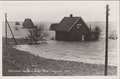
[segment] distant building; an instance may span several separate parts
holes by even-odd
[[[19,25],[21,24],[17,21],[16,20],[15,25]]]
[[[18,31],[20,27],[19,28],[20,24],[17,20],[15,23],[15,31]]]
[[[98,38],[97,39],[98,34],[96,32],[92,32],[85,23],[81,17],[73,17],[72,13],[70,16],[71,17],[65,17],[60,21],[62,22],[58,23],[51,24],[50,29],[50,30],[54,30],[55,32],[55,36],[56,40],[67,41],[80,41],[93,40],[97,40]]]
[[[23,28],[33,28],[34,26],[34,25],[31,19],[27,18],[26,18],[23,23],[23,25],[22,23]]]

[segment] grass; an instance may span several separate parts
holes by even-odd
[[[13,46],[9,44],[6,47],[5,42],[5,38],[3,38],[3,47],[2,45],[3,53],[3,76],[37,76],[35,75],[44,76],[91,76],[91,75],[95,76],[95,75],[99,76],[103,76],[104,74],[104,65],[90,64],[79,62],[81,63],[71,61],[67,61],[59,60],[48,59],[41,57],[38,56],[30,53],[28,52],[21,51],[14,48],[13,47]],[[108,66],[108,75],[117,75],[117,67],[115,66]],[[13,40],[9,39],[8,38],[8,43],[9,43]]]

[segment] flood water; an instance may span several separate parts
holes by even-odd
[[[104,33],[105,29],[103,29],[102,39],[101,39],[98,41],[81,42],[65,42],[61,41],[49,40],[48,39],[47,44],[33,45],[19,45],[16,47],[15,48],[20,50],[27,51],[34,54],[38,55],[42,57],[53,59],[60,60],[65,60],[81,62],[87,63],[100,64],[104,64],[105,54],[105,41],[104,36],[105,38]],[[107,65],[111,65],[115,66],[117,65],[118,53],[118,43],[117,41],[119,40],[113,40],[109,39],[109,45],[108,49],[109,47],[108,56],[109,57],[108,60],[109,64]],[[16,26],[15,23],[15,22],[11,22],[10,25],[12,29],[13,33],[14,34],[16,38],[20,38],[28,36],[28,32],[29,33],[27,29],[22,29],[22,24],[21,22],[19,26]],[[117,29],[113,24],[111,25],[110,23],[109,30],[109,31],[113,30],[114,29],[118,30]],[[5,27],[3,22],[2,35],[5,36]],[[8,37],[12,37],[11,33],[10,32],[8,28]],[[97,25],[102,26],[100,27],[105,27],[105,24],[101,23],[103,25],[101,25],[97,23]],[[17,27],[19,28],[19,30],[15,30],[15,27]],[[95,24],[94,22],[93,24]]]
[[[19,45],[16,47],[14,47],[20,50],[27,51],[33,54],[35,54],[45,58],[60,60],[65,60],[81,62],[95,64],[104,64],[105,54],[105,46],[104,39],[102,39],[98,41],[82,42],[69,42],[57,41],[53,40],[51,41],[47,41],[48,44],[32,45]],[[117,40],[109,40],[109,44],[108,57],[108,65],[117,66],[118,47]]]

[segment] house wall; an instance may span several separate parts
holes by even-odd
[[[56,40],[58,40],[63,41],[61,40],[66,41],[68,40],[68,33],[66,32],[56,31]]]
[[[82,37],[83,34],[85,36],[85,40],[88,38],[86,38],[89,34],[89,30],[85,27],[87,27],[84,22],[80,19],[80,21],[79,19],[76,23],[71,29],[68,36],[70,37],[68,38],[72,41],[81,41]],[[81,25],[78,30],[77,28],[77,24],[81,24]]]

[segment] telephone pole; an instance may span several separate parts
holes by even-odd
[[[15,43],[17,46],[17,42],[13,33],[9,23],[7,20],[7,13],[5,13],[5,28],[6,40],[6,47],[7,45],[7,24],[9,28],[8,28],[10,31],[13,37]]]
[[[108,65],[108,20],[109,12],[110,8],[109,10],[109,5],[107,3],[106,8],[106,32],[105,45],[105,71],[104,75],[107,76],[107,71],[108,67],[107,69]]]
[[[5,12],[5,35],[6,45],[7,47],[7,14]]]

